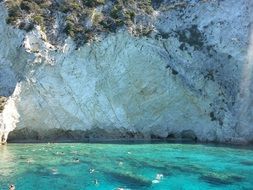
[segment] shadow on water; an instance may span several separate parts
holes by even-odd
[[[243,145],[237,144],[214,143],[215,142],[197,142],[190,140],[186,140],[182,139],[178,140],[172,140],[168,139],[164,140],[160,139],[142,140],[143,139],[135,140],[137,139],[132,140],[120,139],[85,139],[83,140],[74,140],[76,141],[70,140],[66,140],[58,142],[44,141],[35,141],[31,140],[25,141],[12,141],[8,143],[11,144],[35,144],[33,143],[40,144],[50,143],[55,144],[53,143],[62,144],[78,143],[87,144],[93,144],[122,145],[139,145],[166,144],[170,145],[170,144],[195,145],[199,145],[207,147],[224,148],[238,149],[245,150],[252,150],[253,152],[253,144],[247,144]]]

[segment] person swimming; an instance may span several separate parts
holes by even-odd
[[[94,182],[95,185],[98,186],[99,186],[99,183],[97,179],[95,179]]]
[[[15,190],[15,187],[12,183],[9,187],[9,190]]]

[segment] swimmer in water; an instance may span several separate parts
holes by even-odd
[[[89,172],[90,174],[94,172],[96,170],[94,169],[90,169]]]
[[[97,187],[99,184],[98,180],[96,179],[95,178],[94,183]]]
[[[75,163],[79,163],[81,161],[77,158],[74,158],[73,162]]]
[[[15,187],[12,183],[9,187],[9,190],[15,190]]]

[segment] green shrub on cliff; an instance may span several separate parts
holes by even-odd
[[[18,20],[17,19],[22,17],[22,14],[18,6],[14,6],[9,8],[8,16],[6,20],[7,23],[10,24],[16,24],[14,23]]]
[[[96,6],[105,4],[105,0],[83,0],[83,4],[89,7],[95,7]]]
[[[75,33],[74,24],[72,22],[68,21],[66,24],[66,26],[64,30],[64,32],[68,35],[72,37],[74,37]]]
[[[8,8],[8,17],[6,22],[26,31],[30,31],[34,25],[39,25],[45,33],[50,32],[46,30],[52,28],[56,21],[56,17],[60,17],[65,23],[60,25],[59,29],[72,38],[79,44],[81,44],[90,40],[97,34],[104,33],[115,32],[120,28],[124,26],[127,27],[136,28],[135,33],[138,33],[148,35],[150,30],[143,32],[145,29],[139,30],[140,26],[143,27],[143,23],[136,23],[135,18],[138,14],[147,17],[152,14],[153,8],[150,0],[97,0],[63,0],[59,1],[55,0],[5,0]],[[136,24],[138,26],[131,27]]]
[[[44,20],[44,18],[40,15],[36,15],[33,17],[33,21],[38,25],[41,26],[42,31],[45,31]]]
[[[29,13],[37,14],[41,14],[42,12],[42,11],[39,5],[33,1],[27,0],[23,0],[20,5],[21,10],[23,10]]]

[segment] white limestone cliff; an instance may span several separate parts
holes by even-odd
[[[1,69],[5,75],[1,80],[1,95],[10,97],[0,117],[0,135],[4,132],[3,128],[7,129],[8,133],[16,127],[15,131],[10,134],[10,139],[15,140],[30,139],[41,140],[45,139],[57,140],[59,136],[76,140],[84,138],[141,138],[148,139],[152,137],[165,138],[169,137],[198,139],[200,141],[209,141],[233,143],[245,143],[253,141],[253,113],[252,106],[253,102],[252,65],[252,2],[248,0],[226,0],[222,1],[193,2],[183,9],[169,9],[157,13],[153,23],[156,30],[152,37],[142,37],[136,38],[123,31],[109,35],[100,41],[85,45],[76,50],[73,42],[68,38],[63,46],[54,46],[47,42],[46,38],[39,28],[26,34],[5,24],[4,20],[6,15],[2,3],[0,14],[1,26],[0,47]]]
[[[16,107],[16,103],[17,103],[19,99],[20,87],[21,86],[17,85],[12,95],[10,96],[5,104],[5,108],[4,109],[0,115],[0,140],[1,144],[5,144],[7,140],[9,133],[15,129],[17,124],[19,120],[19,114]]]

